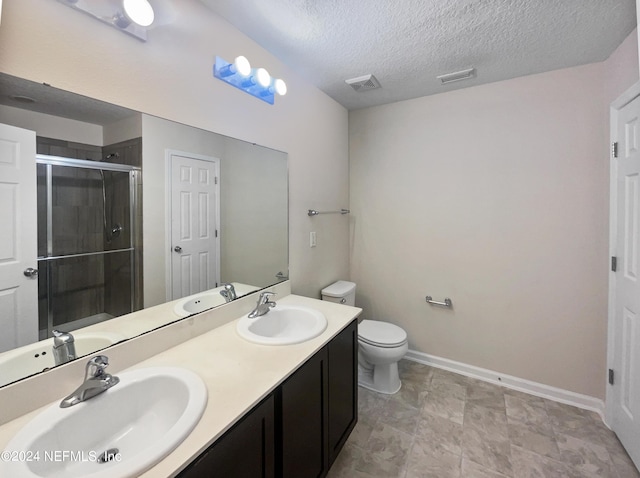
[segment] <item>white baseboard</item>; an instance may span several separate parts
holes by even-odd
[[[409,350],[404,358],[413,361],[452,372],[533,395],[598,413],[604,421],[604,415],[605,405],[603,400],[593,397],[508,375],[455,361],[427,354],[413,350]]]

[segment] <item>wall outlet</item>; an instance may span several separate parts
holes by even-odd
[[[310,247],[316,247],[317,243],[317,239],[316,232],[314,231],[312,232],[310,232]]]

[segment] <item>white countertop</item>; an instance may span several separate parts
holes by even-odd
[[[232,321],[136,364],[129,369],[156,366],[177,366],[186,368],[198,374],[204,381],[208,389],[208,403],[201,419],[189,436],[167,457],[141,476],[147,478],[162,478],[174,476],[280,384],[302,364],[360,314],[361,309],[294,295],[289,295],[278,300],[278,303],[311,307],[323,312],[329,321],[326,330],[316,338],[299,344],[280,346],[272,346],[253,344],[240,337],[236,331],[237,319]],[[45,406],[0,426],[0,450],[5,450],[8,442],[25,424],[46,407]]]

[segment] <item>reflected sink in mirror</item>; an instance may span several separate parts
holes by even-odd
[[[52,351],[54,338],[45,340],[0,354],[0,386],[10,383],[23,378],[43,371],[55,366],[54,356]],[[85,332],[74,334],[74,341],[77,357],[88,355],[122,341],[128,338],[120,334],[112,332]]]
[[[179,300],[174,306],[174,313],[181,317],[186,317],[193,314],[201,312],[226,303],[225,298],[219,293],[225,288],[222,286],[210,290],[189,296]],[[260,287],[234,282],[232,281],[237,297],[240,297],[255,291]]]
[[[283,305],[278,304],[263,316],[252,318],[244,316],[237,322],[237,330],[240,336],[251,342],[266,345],[287,345],[301,343],[316,337],[322,333],[327,328],[327,319],[320,311],[303,306]]]
[[[175,367],[150,367],[117,374],[121,382],[104,392],[88,400],[64,409],[56,402],[39,414],[16,434],[5,449],[34,457],[38,454],[39,460],[0,463],[0,476],[13,477],[53,477],[112,478],[137,476],[164,458],[188,436],[200,419],[207,403],[207,388],[199,376],[188,370]],[[76,453],[56,460],[51,454],[57,450]],[[99,463],[107,450],[109,461]]]

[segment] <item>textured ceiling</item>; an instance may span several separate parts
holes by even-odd
[[[206,5],[337,101],[349,109],[363,108],[546,71],[605,60],[636,26],[635,0],[305,0],[200,0]],[[356,93],[344,80],[373,73],[383,86],[379,89]],[[435,76],[472,67],[477,68],[477,78],[443,86]]]

